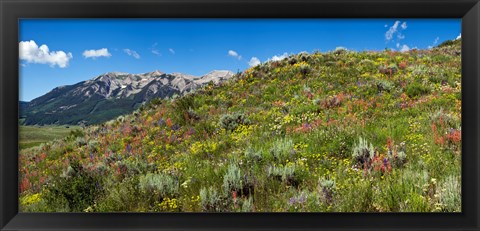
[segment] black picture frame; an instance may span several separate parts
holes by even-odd
[[[0,40],[0,171],[0,230],[171,230],[175,229],[198,230],[224,229],[239,230],[271,230],[275,229],[294,230],[480,230],[479,217],[480,204],[478,199],[479,191],[480,160],[479,155],[480,83],[479,79],[480,49],[480,4],[477,0],[281,0],[139,0],[9,0],[0,0]],[[18,89],[18,21],[22,18],[462,18],[462,213],[456,213],[224,213],[96,213],[92,214],[68,213],[18,213],[18,206]]]

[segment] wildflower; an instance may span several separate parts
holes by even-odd
[[[193,135],[195,132],[196,131],[192,128],[191,128],[187,131],[187,135]]]
[[[176,124],[172,126],[172,130],[176,131],[180,129],[180,125]]]
[[[159,126],[164,125],[165,124],[165,120],[162,119],[164,118],[159,118],[161,119],[157,122]]]
[[[237,192],[236,191],[232,191],[232,195],[234,203],[236,203],[237,199]]]
[[[292,196],[289,200],[288,204],[291,206],[297,203],[296,199],[293,197]]]
[[[167,120],[165,122],[167,126],[171,128],[173,125],[172,120],[169,118],[167,118]]]

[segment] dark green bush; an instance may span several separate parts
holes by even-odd
[[[236,129],[239,125],[246,125],[250,124],[250,120],[242,113],[236,113],[232,114],[226,114],[221,117],[220,122],[221,127],[225,128],[227,130],[232,131]]]
[[[417,82],[413,82],[413,83],[407,86],[406,93],[410,98],[417,98],[420,96],[430,93],[431,89],[428,87],[422,84]]]
[[[101,193],[99,182],[97,177],[90,173],[84,170],[79,162],[72,162],[65,175],[55,180],[52,184],[48,185],[46,192],[45,199],[50,208],[57,206],[59,201],[63,201],[68,208],[70,212],[82,212],[87,208],[93,204],[95,200],[95,196]]]
[[[454,45],[456,42],[456,40],[447,40],[438,45],[438,47],[442,47]]]

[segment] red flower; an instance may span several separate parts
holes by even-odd
[[[232,191],[232,195],[234,203],[236,203],[237,197],[237,192],[236,191]]]

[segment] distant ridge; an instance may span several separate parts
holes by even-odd
[[[46,94],[35,99],[29,102],[20,102],[20,114],[25,125],[68,124],[94,124],[103,122],[114,118],[122,114],[130,113],[144,103],[154,98],[161,98],[170,97],[175,94],[180,95],[193,91],[202,86],[210,82],[217,84],[221,82],[229,79],[233,76],[232,72],[225,70],[215,70],[202,76],[196,76],[180,73],[175,73],[167,74],[158,70],[151,72],[136,74],[132,74],[121,72],[109,72],[88,80],[72,85],[56,87]]]

